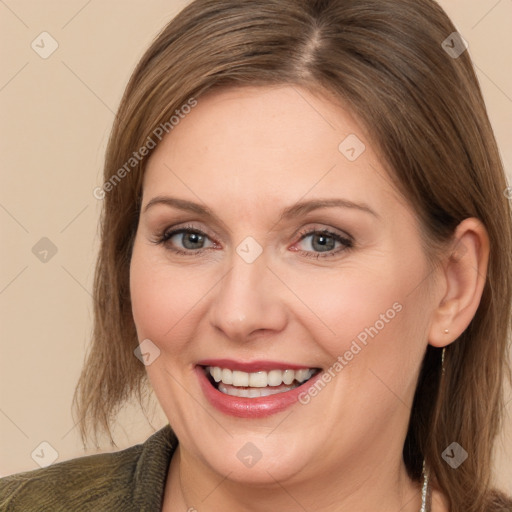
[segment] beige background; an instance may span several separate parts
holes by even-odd
[[[91,291],[95,256],[98,244],[97,223],[101,204],[92,195],[93,188],[101,184],[101,167],[108,136],[116,108],[133,67],[158,31],[187,2],[174,0],[76,0],[70,1],[0,0],[0,26],[2,57],[0,82],[2,186],[0,193],[0,222],[2,237],[0,285],[1,338],[0,387],[0,475],[37,468],[38,454],[44,453],[47,461],[55,451],[59,461],[84,454],[70,412],[71,399],[91,330]],[[509,177],[512,173],[512,0],[442,0],[441,4],[469,44]],[[135,407],[122,414],[115,436],[120,448],[142,441],[165,421],[158,409],[151,425]],[[512,395],[509,391],[507,426],[496,448],[496,477],[499,485],[512,493]],[[39,42],[39,53],[50,49],[50,40],[46,39],[44,50],[38,37],[45,30],[58,42],[58,49],[45,60],[30,46]],[[46,262],[41,261],[31,250],[39,242],[48,252]],[[38,242],[47,237],[57,252],[53,254],[48,241]]]

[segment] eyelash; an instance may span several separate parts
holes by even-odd
[[[319,234],[333,238],[336,242],[340,242],[344,246],[324,253],[298,250],[302,255],[306,257],[318,259],[335,256],[342,251],[353,249],[354,243],[351,237],[345,237],[337,233],[324,229],[320,230],[316,229],[307,229],[299,232],[299,242],[310,235]]]
[[[314,253],[310,251],[296,250],[306,257],[320,259],[337,255],[340,251],[347,251],[354,248],[354,244],[353,240],[350,236],[346,237],[326,229],[320,230],[316,229],[302,230],[299,234],[299,243],[308,236],[316,234],[324,235],[330,237],[344,245],[343,247],[323,253],[319,252]],[[187,225],[178,229],[169,231],[165,230],[159,234],[152,242],[158,245],[163,245],[174,236],[178,234],[197,234],[209,238],[207,234],[193,226]],[[190,250],[184,250],[173,247],[168,248],[177,254],[187,256],[198,256],[208,249]]]

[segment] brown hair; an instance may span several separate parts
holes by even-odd
[[[512,221],[510,205],[505,196],[506,179],[478,83],[467,50],[455,59],[441,45],[456,29],[441,8],[431,0],[195,0],[163,29],[137,65],[121,101],[106,153],[104,178],[107,183],[126,163],[178,109],[207,91],[228,86],[289,84],[304,87],[317,94],[328,93],[343,101],[363,123],[389,166],[389,173],[419,216],[429,257],[438,257],[441,249],[452,237],[455,227],[467,217],[481,219],[490,238],[490,257],[486,282],[479,308],[465,332],[446,349],[445,374],[440,379],[440,350],[429,345],[420,373],[403,454],[410,477],[419,481],[424,458],[437,485],[447,497],[452,512],[511,511],[512,502],[496,491],[490,492],[492,446],[503,419],[503,378],[510,375],[506,345],[510,330],[512,291]],[[93,433],[108,431],[120,406],[134,394],[142,401],[146,382],[145,368],[132,353],[138,344],[130,303],[129,265],[142,195],[142,179],[149,152],[105,192],[101,222],[101,245],[95,273],[93,342],[74,397],[84,441],[91,425]],[[454,440],[472,453],[456,471],[446,464],[440,455]]]

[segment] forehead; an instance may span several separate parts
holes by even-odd
[[[212,92],[198,99],[198,104],[164,137],[149,160],[144,179],[144,203],[153,195],[167,193],[179,193],[192,200],[199,198],[214,208],[227,208],[235,203],[239,214],[241,204],[250,207],[297,202],[301,198],[332,197],[341,196],[360,201],[372,202],[376,209],[382,208],[391,195],[397,197],[382,163],[364,128],[348,110],[330,99],[294,86],[274,87],[244,87]]]

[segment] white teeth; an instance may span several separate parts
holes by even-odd
[[[245,387],[249,386],[249,374],[245,372],[237,371],[233,371],[232,374],[232,385],[235,386],[241,387]]]
[[[310,369],[290,370],[292,369],[280,370],[262,371],[249,373],[241,371],[217,367],[206,367],[206,372],[210,374],[216,382],[237,387],[263,388],[280,386],[284,384],[289,387],[295,381],[302,383],[309,379],[315,373],[315,369]],[[257,396],[267,396],[258,394]]]
[[[249,376],[248,383],[249,381],[249,386],[252,387],[262,388],[267,386],[267,372],[259,371],[261,372],[252,373],[248,374]]]
[[[223,384],[221,381],[218,389],[223,393],[232,396],[247,398],[255,398],[262,397],[285,392],[293,389],[298,385],[286,386],[280,386],[276,389],[271,387],[259,388],[239,388],[232,386]]]
[[[228,384],[233,384],[233,382],[232,371],[228,369],[223,369],[221,379],[223,383]]]
[[[270,386],[279,386],[282,382],[283,381],[282,376],[283,374],[281,370],[271,370],[271,371],[267,373],[267,385]]]
[[[217,367],[213,367],[210,372],[212,376],[216,382],[220,382],[222,378],[222,372],[221,368]]]
[[[299,372],[301,372],[301,370],[300,370],[296,372],[292,370],[286,369],[283,373],[282,379],[284,383],[288,385],[292,383],[294,379],[297,379],[300,383],[299,376]]]
[[[295,372],[295,378],[300,382],[302,382],[308,379],[311,375],[308,369],[301,369]]]

